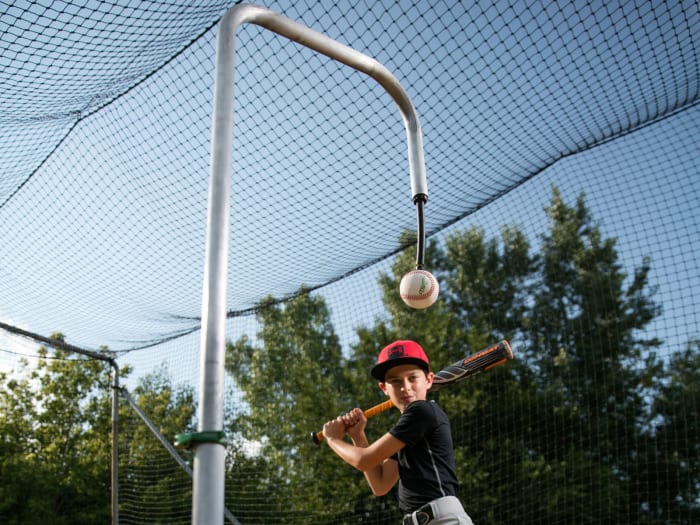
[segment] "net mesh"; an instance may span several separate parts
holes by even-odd
[[[452,416],[463,501],[476,523],[617,523],[621,522],[691,523],[698,518],[698,417],[697,368],[700,274],[695,249],[700,239],[699,83],[700,17],[697,2],[572,2],[508,1],[322,2],[269,1],[266,6],[378,60],[396,75],[415,105],[423,128],[429,195],[425,215],[428,238],[438,246],[477,226],[487,238],[500,238],[504,225],[520,228],[536,252],[549,231],[553,186],[572,207],[581,193],[604,238],[613,238],[627,287],[647,260],[649,288],[660,310],[644,325],[641,338],[660,340],[627,365],[641,370],[652,352],[666,369],[642,399],[650,432],[629,433],[628,420],[598,419],[582,429],[558,413],[578,402],[607,414],[616,411],[572,391],[563,399],[548,391],[532,405],[513,393],[513,383],[528,384],[566,357],[549,353],[548,341],[566,336],[547,332],[547,318],[535,326],[504,328],[495,312],[478,327],[488,333],[511,337],[519,363],[440,398]],[[200,335],[216,32],[220,18],[236,2],[73,2],[0,2],[0,239],[0,322],[43,336],[59,331],[77,348],[108,348],[120,365],[132,369],[123,386],[147,397],[142,380],[159,370],[168,380],[146,383],[162,391],[196,391],[199,379]],[[415,210],[411,200],[403,123],[390,97],[372,79],[257,26],[244,25],[237,34],[233,164],[230,219],[227,339],[270,349],[258,304],[266,296],[283,305],[303,299],[302,286],[325,300],[342,359],[350,359],[370,334],[392,336],[400,326],[379,282],[414,249]],[[374,499],[358,475],[336,458],[335,471],[323,470],[329,450],[307,451],[290,429],[287,448],[275,451],[273,435],[253,435],[245,421],[258,410],[251,395],[230,372],[227,376],[227,420],[241,425],[229,428],[226,507],[240,523],[394,523],[399,514],[393,497]],[[120,504],[122,523],[184,523],[190,519],[192,482],[124,404],[121,435]],[[21,357],[37,358],[36,345],[5,331],[0,332],[0,370],[15,375]],[[193,421],[171,420],[154,407],[149,416],[169,440]],[[420,315],[413,328],[428,341],[451,331],[436,320],[423,327]],[[377,398],[349,390],[328,409],[339,410]],[[590,354],[582,357],[591,381],[613,390]],[[593,442],[613,434],[606,425],[617,425],[618,450]],[[598,334],[599,319],[578,318],[583,333]],[[388,429],[391,415],[372,420],[373,432]],[[284,392],[291,399],[305,388],[304,381]],[[448,298],[457,281],[441,281]],[[532,307],[538,292],[531,290],[524,303]]]

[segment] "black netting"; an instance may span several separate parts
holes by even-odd
[[[695,252],[700,240],[699,13],[697,2],[570,2],[513,1],[307,2],[270,1],[266,6],[378,60],[396,75],[416,106],[423,129],[429,196],[424,215],[430,240],[442,246],[451,235],[478,225],[488,237],[498,237],[504,224],[518,226],[537,250],[550,223],[544,209],[551,204],[553,186],[571,206],[581,193],[604,237],[614,238],[627,284],[646,257],[650,263],[649,285],[661,310],[642,332],[663,342],[654,350],[665,363],[698,338],[700,273]],[[0,322],[46,336],[59,330],[77,347],[111,349],[122,364],[134,366],[130,387],[165,361],[175,382],[197,386],[210,152],[215,43],[219,19],[237,2],[75,2],[45,0],[0,3]],[[404,248],[415,249],[402,234],[416,230],[415,208],[411,200],[403,123],[393,101],[373,79],[252,24],[238,30],[228,286],[229,339],[259,338],[255,307],[265,295],[285,303],[305,285],[326,299],[345,354],[350,355],[359,338],[356,331],[391,316],[377,281]],[[227,493],[227,506],[244,523],[369,523],[364,499],[349,503],[347,520],[323,509],[265,508],[264,485]],[[652,505],[642,497],[629,517],[634,522],[643,506],[650,523],[691,523],[698,513],[698,477],[687,474],[688,492],[668,490],[668,501]],[[480,523],[540,523],[541,507],[509,507],[504,495],[494,496],[501,511],[491,515],[479,508]],[[0,332],[0,370],[16,369],[19,356],[37,356],[32,345]],[[488,485],[516,485],[536,494],[536,480],[526,489],[508,457]],[[570,504],[581,485],[596,486],[600,476],[561,468],[561,483],[571,482]],[[475,430],[495,439],[521,440],[486,423]],[[234,412],[249,410],[241,392],[232,384]],[[685,420],[698,416],[697,397],[689,390]],[[299,486],[316,502],[316,479]],[[137,501],[122,522],[139,523]],[[700,437],[690,425],[683,439],[696,445]],[[653,449],[629,442],[629,455]],[[687,497],[682,513],[668,513]],[[245,442],[246,454],[261,444]],[[579,522],[592,516],[582,507]]]

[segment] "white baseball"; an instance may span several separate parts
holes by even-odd
[[[400,281],[400,298],[409,306],[416,309],[424,309],[434,304],[438,297],[439,293],[439,285],[436,279],[430,272],[422,270],[414,270],[405,274]]]

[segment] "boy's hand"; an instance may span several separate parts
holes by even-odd
[[[335,419],[327,422],[323,428],[323,433],[326,438],[343,438],[346,432],[353,441],[364,440],[364,435],[367,419],[360,408],[356,408],[351,411],[342,415]]]
[[[346,431],[351,439],[354,441],[364,438],[364,433],[367,421],[367,419],[360,408],[356,408],[340,417],[344,423]]]
[[[341,415],[339,417],[333,420],[326,422],[323,427],[323,433],[326,439],[331,439],[333,438],[342,439],[346,431],[346,427]]]

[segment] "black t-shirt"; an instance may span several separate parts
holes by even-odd
[[[434,499],[446,496],[456,496],[457,484],[452,437],[449,419],[442,409],[433,401],[418,400],[409,404],[389,433],[407,445],[392,458],[398,461],[400,477],[398,495],[400,510],[405,513],[413,512],[426,503]]]

